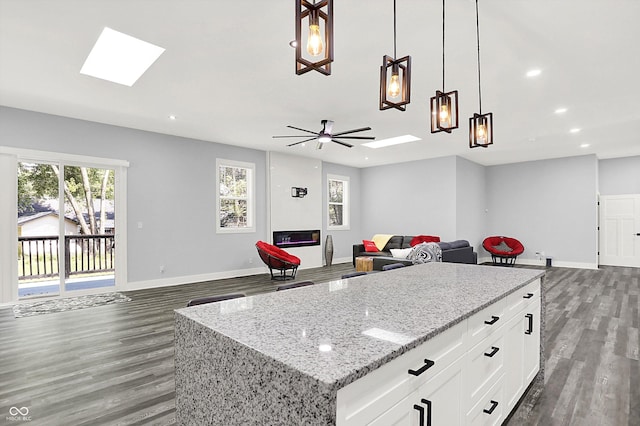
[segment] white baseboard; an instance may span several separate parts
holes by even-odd
[[[598,270],[598,264],[596,263],[571,262],[561,261],[554,259],[552,261],[552,267],[562,267],[580,269],[589,269]],[[528,259],[517,257],[516,264],[524,265],[539,266],[546,266],[546,259]],[[491,257],[483,257],[478,259],[478,264],[487,263],[493,262],[492,261]]]
[[[162,279],[130,282],[125,286],[119,287],[119,291],[127,291],[179,285],[223,279],[269,273],[267,267],[260,267],[256,268],[237,270],[187,276],[174,277]]]
[[[352,257],[344,257],[342,258],[334,258],[332,261],[332,265],[346,263],[352,263]]]

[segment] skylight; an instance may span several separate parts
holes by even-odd
[[[364,146],[371,148],[380,148],[400,144],[421,140],[421,138],[416,137],[412,135],[404,135],[402,136],[379,140],[361,144]]]
[[[166,49],[109,28],[105,27],[82,67],[80,73],[86,75],[128,86],[132,86]]]

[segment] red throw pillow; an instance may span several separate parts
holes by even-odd
[[[363,240],[363,242],[365,249],[366,252],[379,252],[379,250],[373,241],[367,240]]]
[[[440,242],[440,237],[436,236],[422,235],[418,235],[420,236],[416,236],[411,240],[410,245],[412,247],[421,243],[426,242]]]

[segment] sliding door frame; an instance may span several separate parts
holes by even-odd
[[[109,169],[114,170],[115,176],[115,242],[115,288],[109,287],[117,291],[126,289],[127,284],[127,169],[129,165],[128,161],[70,154],[13,148],[0,146],[0,180],[4,189],[0,197],[0,202],[9,208],[2,208],[0,214],[0,305],[18,301],[18,283],[17,260],[18,247],[17,226],[17,166],[19,162],[27,162],[54,164],[58,164],[62,173],[65,166],[89,167]],[[60,282],[60,297],[71,294],[76,295],[90,294],[100,292],[101,288],[65,292],[63,278]],[[61,172],[59,186],[63,185],[64,176]]]

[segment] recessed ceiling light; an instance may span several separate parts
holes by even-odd
[[[577,133],[581,131],[581,129],[579,128],[572,128],[571,130],[570,128],[570,133]]]
[[[567,112],[567,108],[563,107],[559,108],[558,107],[555,111],[554,110],[555,114],[563,114]]]
[[[328,352],[332,351],[332,346],[329,344],[320,344],[318,348],[320,352]]]
[[[363,158],[366,160],[367,160],[370,158],[368,157]]]
[[[580,145],[580,148],[586,148],[590,146],[590,144],[586,143],[584,143]]]
[[[402,136],[379,140],[361,144],[364,146],[371,148],[378,148],[400,144],[420,140],[422,139],[411,135],[404,135]]]
[[[163,53],[165,49],[123,33],[105,27],[82,67],[80,73],[131,87],[140,77],[157,59]]]
[[[540,75],[541,74],[541,70],[539,69],[531,69],[533,70],[529,70],[526,74],[526,76],[532,78],[530,77],[535,77]]]
[[[176,116],[174,115],[170,115],[167,117],[171,120],[176,120]]]

